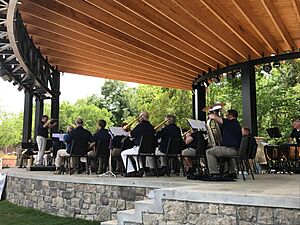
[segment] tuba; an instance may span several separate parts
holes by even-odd
[[[210,146],[211,147],[220,146],[222,139],[220,127],[218,122],[209,118],[206,123],[206,126],[208,138],[208,142]],[[208,112],[210,115],[211,113],[219,115],[220,117],[220,111],[223,107],[226,104],[222,103],[218,103],[211,106],[205,107],[202,111]]]

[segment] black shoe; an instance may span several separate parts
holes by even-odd
[[[224,177],[228,178],[237,179],[237,174],[235,173],[232,173],[224,175]]]
[[[138,175],[137,172],[133,171],[134,172],[130,172],[126,174],[125,173],[125,177],[139,177],[139,173]]]
[[[145,174],[147,176],[156,176],[156,171],[155,173],[154,169],[150,169],[148,173],[147,171]]]

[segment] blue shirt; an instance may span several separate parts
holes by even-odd
[[[44,126],[45,122],[41,121],[42,122],[38,125],[37,132],[37,136],[41,136],[47,138],[48,138],[48,127],[44,128]]]
[[[222,136],[222,141],[221,146],[232,147],[238,149],[239,149],[241,141],[242,136],[241,127],[239,123],[236,119],[230,120],[223,118],[223,124],[221,128]]]

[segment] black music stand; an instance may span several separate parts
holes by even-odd
[[[272,138],[279,138],[283,136],[281,134],[278,127],[274,127],[272,128],[266,129],[267,132],[271,139]]]

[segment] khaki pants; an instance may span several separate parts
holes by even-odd
[[[166,160],[165,153],[161,152],[158,148],[156,148],[155,153],[156,156],[160,156],[160,165],[158,162],[158,168],[165,167],[166,167]],[[146,166],[150,168],[150,169],[154,169],[155,165],[155,161],[154,157],[146,157]]]

